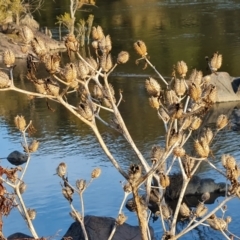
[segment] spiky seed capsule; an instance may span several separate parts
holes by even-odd
[[[182,125],[182,130],[187,130],[185,129],[189,128],[192,123],[193,118],[191,114],[190,116],[186,117],[183,122]]]
[[[181,137],[182,136],[178,133],[173,133],[171,136],[170,134],[168,146],[170,147],[174,145],[175,143],[180,141]]]
[[[112,43],[110,35],[107,35],[105,38],[105,48],[107,53],[109,53],[111,51],[112,47]]]
[[[201,85],[202,81],[203,74],[202,71],[198,71],[195,69],[194,68],[189,78],[190,82],[195,84],[197,85]]]
[[[33,50],[37,56],[41,57],[45,55],[47,53],[47,49],[44,42],[41,38],[37,37],[35,37],[31,42],[31,43]]]
[[[5,67],[10,67],[14,65],[15,61],[15,56],[13,52],[11,51],[13,50],[7,49],[6,49],[3,54],[3,58],[4,64],[7,66]]]
[[[198,101],[200,98],[202,94],[202,90],[200,86],[201,85],[194,84],[196,83],[191,83],[189,86],[189,97],[195,101]]]
[[[72,218],[77,222],[80,220],[82,220],[82,218],[81,214],[77,211],[72,211],[69,213]]]
[[[210,128],[206,128],[208,129],[205,129],[203,137],[205,138],[208,144],[212,141],[213,137],[213,133],[211,129]]]
[[[98,49],[99,45],[98,47],[98,41],[93,41],[92,44],[92,46],[95,50]]]
[[[92,31],[91,34],[92,32],[92,37],[94,40],[98,40],[99,38],[97,30],[95,26],[92,27]]]
[[[24,117],[25,116],[21,116],[17,115],[14,119],[15,125],[20,131],[24,131],[26,126],[26,121]]]
[[[90,71],[95,72],[93,70],[94,69],[95,70],[97,70],[99,66],[98,65],[98,64],[94,58],[92,57],[88,58],[86,58],[86,61],[94,68],[92,69],[90,67],[89,68]]]
[[[58,83],[58,82],[55,81],[49,78],[48,78],[46,79],[45,80],[45,85],[46,83],[45,87],[47,91],[47,94],[55,96],[58,96],[59,94],[60,87]]]
[[[204,95],[203,97],[205,101],[205,102],[210,103],[211,103],[211,104],[216,102],[217,96],[217,90],[216,86],[212,85],[214,84],[209,84],[203,95]]]
[[[161,209],[163,218],[165,220],[167,220],[171,217],[172,213],[171,209],[166,205],[161,205]]]
[[[34,36],[33,32],[32,31],[29,27],[25,26],[24,25],[21,29],[21,30],[20,34],[25,44],[28,44],[33,40]]]
[[[178,157],[182,157],[186,154],[185,149],[179,146],[175,147],[173,150],[173,154]]]
[[[134,183],[141,177],[142,173],[142,166],[140,165],[135,164],[131,164],[128,171],[129,180],[130,184],[133,184]]]
[[[70,33],[71,34],[68,34],[66,39],[65,41],[65,45],[68,50],[68,51],[72,51],[74,52],[78,51],[79,47],[79,43],[76,38],[74,34]]]
[[[228,121],[228,119],[226,115],[222,114],[217,118],[216,126],[218,130],[220,130],[224,128],[226,125],[227,127]]]
[[[202,217],[207,213],[208,209],[204,204],[200,202],[197,206],[195,212],[196,217]]]
[[[123,187],[124,192],[128,193],[132,192],[132,188],[130,184],[129,183],[128,181]]]
[[[103,97],[103,93],[100,87],[99,87],[96,83],[93,88],[93,97],[97,99],[102,99]]]
[[[175,91],[178,96],[183,96],[186,91],[186,87],[185,83],[183,79],[175,79],[174,88]]]
[[[154,163],[159,162],[157,161],[161,160],[162,157],[165,152],[165,150],[160,146],[153,146],[151,150],[151,161]]]
[[[36,152],[39,146],[39,141],[35,140],[34,139],[30,145],[29,145],[28,149],[30,153],[35,152]]]
[[[193,119],[191,124],[190,127],[191,130],[197,130],[200,126],[202,122],[202,121],[199,117],[195,116]]]
[[[138,40],[138,41],[134,43],[134,48],[139,55],[142,56],[146,56],[147,54],[147,48],[145,44],[142,40]]]
[[[80,179],[76,181],[76,185],[77,189],[81,192],[83,192],[86,188],[87,187],[86,180],[82,179]]]
[[[94,115],[92,110],[88,103],[88,102],[86,103],[80,103],[78,109],[79,112],[81,116],[89,121],[92,121],[93,119],[93,117]]]
[[[2,88],[9,87],[11,84],[11,80],[10,80],[8,75],[4,72],[0,71],[0,88]]]
[[[210,63],[213,71],[216,71],[221,67],[222,63],[222,55],[217,53],[214,53],[213,57],[211,59]]]
[[[61,162],[58,166],[56,170],[57,175],[62,178],[63,177],[66,175],[67,167],[67,165],[63,162]]]
[[[187,203],[183,202],[180,207],[179,213],[180,213],[182,217],[189,217],[191,213],[190,209],[189,208],[186,204]]]
[[[65,198],[70,202],[72,202],[73,199],[72,198],[73,193],[74,193],[73,189],[68,186],[64,188],[62,188],[62,193]]]
[[[60,57],[58,54],[52,54],[50,55],[46,55],[44,59],[45,66],[47,70],[48,71],[52,74],[58,71],[59,71],[60,63],[61,58]]]
[[[22,195],[26,190],[27,186],[24,182],[21,182],[19,186],[19,190]]]
[[[201,198],[203,202],[208,201],[210,198],[210,193],[208,192],[206,192],[202,194]]]
[[[166,90],[165,93],[165,101],[166,105],[170,105],[174,104],[178,102],[178,98],[175,91],[171,90]]]
[[[160,103],[157,97],[153,97],[153,96],[149,98],[149,103],[152,108],[159,109],[160,105]]]
[[[203,77],[202,82],[206,84],[210,82],[211,78],[211,76],[209,75],[205,75],[207,76]]]
[[[145,87],[149,95],[157,97],[160,95],[161,88],[159,83],[153,78],[149,77],[149,79],[146,79],[145,82]]]
[[[200,143],[197,139],[194,143],[194,148],[199,156],[203,158],[204,158],[208,157],[210,151],[209,147],[207,148],[208,147],[204,148],[203,146],[201,141]]]
[[[100,40],[105,37],[103,31],[102,27],[101,26],[97,26],[96,31],[97,31],[98,39],[99,40]]]
[[[234,157],[228,154],[223,154],[221,158],[222,163],[223,167],[227,168],[225,169],[234,170],[236,167],[236,161]]]
[[[29,216],[30,220],[34,220],[36,216],[36,210],[34,209],[27,209],[27,212]]]
[[[99,177],[101,173],[101,169],[100,168],[96,168],[92,171],[91,175],[91,179],[92,177],[94,179]]]
[[[75,80],[76,80],[77,76],[77,70],[75,64],[69,63],[65,66],[64,71],[64,76],[66,80],[66,82],[70,83],[71,82]]]
[[[118,54],[117,63],[120,64],[125,64],[129,59],[129,53],[126,51],[122,51]]]
[[[121,225],[127,220],[127,216],[124,215],[124,213],[119,213],[118,218],[117,216],[116,223],[117,225]]]
[[[161,172],[159,176],[160,178],[160,184],[164,189],[170,185],[170,180],[169,176],[166,175],[162,173]]]
[[[179,61],[178,63],[177,61],[176,69],[179,75],[184,78],[185,77],[188,70],[187,64],[183,61]]]
[[[226,229],[227,227],[227,223],[221,218],[214,218],[212,219],[210,218],[206,220],[207,222],[210,226],[212,228],[216,230],[221,230],[221,231]]]

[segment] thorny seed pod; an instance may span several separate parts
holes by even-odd
[[[82,220],[82,215],[77,211],[72,211],[69,213],[72,218],[77,222],[80,220],[78,219]]]
[[[45,79],[38,79],[34,81],[34,85],[36,89],[36,91],[42,94],[47,94],[46,83]]]
[[[130,184],[129,183],[128,181],[123,187],[124,192],[128,193],[132,192],[132,188]]]
[[[175,142],[179,142],[181,138],[181,135],[179,133],[175,132],[171,133],[171,134],[169,138],[168,146],[171,147],[175,144],[177,143]]]
[[[26,191],[27,185],[23,182],[21,182],[19,186],[19,192],[22,194]]]
[[[200,126],[202,122],[202,121],[199,117],[195,116],[194,117],[190,126],[190,130],[197,130]]]
[[[212,228],[215,230],[221,230],[221,231],[226,229],[227,227],[227,223],[221,218],[214,218],[212,219],[210,218],[206,220],[207,222],[210,226]]]
[[[227,126],[228,122],[228,119],[226,115],[222,114],[217,118],[216,126],[218,131],[219,130],[220,130]]]
[[[91,35],[92,33],[92,37],[94,40],[98,40],[99,38],[97,30],[95,26],[93,26],[92,28]]]
[[[200,202],[197,206],[195,212],[196,217],[199,218],[197,217],[202,217],[208,212],[208,208],[202,203]]]
[[[165,175],[164,173],[160,173],[159,176],[160,180],[160,184],[164,190],[166,188],[170,185],[170,180],[169,176]]]
[[[170,119],[170,118],[168,114],[164,109],[163,107],[162,107],[158,109],[158,111],[159,115],[158,113],[159,118],[163,119],[161,120],[164,121],[166,124]]]
[[[93,68],[92,70],[89,66],[89,70],[92,72],[93,72],[93,69],[96,70],[97,70],[99,66],[96,60],[92,57],[88,58],[86,58],[86,60],[89,64],[90,65],[93,67]]]
[[[178,96],[183,96],[186,91],[186,87],[185,80],[181,79],[175,79],[174,88],[175,91]]]
[[[210,103],[211,103],[211,104],[216,102],[217,94],[217,90],[216,86],[212,85],[214,84],[209,84],[207,88],[204,92],[203,97],[205,102]]]
[[[149,77],[149,79],[146,79],[145,82],[145,87],[149,95],[157,97],[160,95],[161,87],[159,83],[153,78]]]
[[[96,41],[92,41],[92,46],[96,51],[98,48],[98,41],[94,40]]]
[[[33,32],[32,31],[29,27],[25,26],[23,26],[20,30],[20,35],[22,38],[24,43],[27,44],[28,44],[33,40],[34,36]]]
[[[17,115],[14,119],[15,126],[21,131],[24,131],[26,126],[26,121],[24,117],[25,116],[21,116]]]
[[[45,55],[44,60],[45,66],[47,70],[50,74],[54,74],[54,73],[59,71],[60,63],[61,58],[60,57],[58,54],[50,54],[52,55],[48,54],[50,55]]]
[[[92,171],[91,175],[91,179],[92,177],[94,179],[99,177],[101,173],[101,169],[100,168],[96,168]]]
[[[185,155],[182,159],[182,161],[186,175],[189,177],[191,176],[191,172],[195,164],[195,160],[189,156],[187,155]]]
[[[103,31],[102,27],[101,26],[97,26],[96,31],[97,31],[98,39],[99,40],[100,40],[105,37]]]
[[[61,162],[56,169],[56,172],[58,176],[62,178],[63,177],[66,175],[67,167],[67,165],[63,162]]]
[[[76,185],[77,189],[81,192],[83,192],[86,188],[87,187],[86,180],[82,179],[80,179],[76,181]]]
[[[202,93],[202,89],[201,89],[200,85],[196,84],[194,82],[190,84],[189,87],[189,97],[195,101],[198,101],[200,98]]]
[[[10,67],[14,65],[15,61],[15,56],[13,52],[11,51],[13,50],[7,49],[6,49],[3,54],[3,58],[4,64],[7,66],[5,67]]]
[[[100,85],[95,84],[93,87],[93,97],[97,99],[102,99],[103,97],[103,93],[100,87],[98,86]]]
[[[134,48],[139,55],[142,56],[146,56],[147,54],[147,48],[145,44],[142,40],[138,40],[138,41],[134,43]]]
[[[74,192],[74,190],[68,186],[64,187],[66,188],[62,188],[62,193],[65,198],[70,202],[72,202],[73,198],[72,200],[72,196]]]
[[[105,38],[105,47],[106,53],[109,53],[111,51],[112,47],[112,42],[110,36],[111,35],[107,35]]]
[[[66,39],[65,41],[65,45],[68,51],[69,52],[74,51],[72,52],[77,52],[79,48],[79,43],[75,37],[75,35],[70,33],[71,34],[68,34]]]
[[[176,91],[170,90],[166,90],[165,93],[165,100],[164,98],[166,105],[170,105],[174,104],[178,102],[178,98],[175,92]]]
[[[105,96],[102,100],[102,104],[106,107],[111,109],[112,108],[112,104],[111,103]]]
[[[87,101],[86,103],[80,103],[78,107],[78,110],[81,116],[86,119],[86,120],[91,121],[93,120],[93,116],[94,116],[92,109],[89,105]]]
[[[180,208],[179,212],[182,217],[187,218],[190,216],[191,212],[189,208],[186,204],[187,203],[183,202],[180,207]]]
[[[222,163],[223,167],[230,170],[234,170],[236,167],[236,161],[234,157],[228,154],[223,154],[221,158]]]
[[[108,72],[113,66],[111,54],[110,53],[107,55],[105,68],[102,70]]]
[[[173,154],[178,157],[182,157],[186,154],[185,149],[179,146],[175,147],[173,150]]]
[[[201,86],[203,74],[202,71],[198,71],[195,69],[194,68],[189,78],[190,82],[195,84],[199,86],[200,84]]]
[[[34,139],[28,147],[28,151],[31,152],[29,153],[36,152],[39,146],[39,141],[35,140]]]
[[[149,99],[149,103],[151,107],[158,110],[160,106],[160,102],[158,98],[157,97],[151,96]]]
[[[27,209],[27,212],[29,216],[30,220],[34,220],[36,216],[36,210],[34,209],[29,209],[31,208]]]
[[[153,164],[157,163],[163,156],[165,152],[164,148],[163,148],[160,146],[155,145],[155,146],[152,147],[151,152],[151,160]]]
[[[10,86],[11,84],[11,79],[10,81],[9,76],[5,73],[1,71],[0,72],[0,88],[5,88]]]
[[[232,220],[231,216],[227,216],[225,220],[225,221],[228,225]]]
[[[187,64],[183,61],[179,61],[178,63],[177,61],[176,69],[179,75],[184,78],[185,77],[188,70]]]
[[[196,151],[196,152],[200,157],[204,158],[208,157],[210,151],[209,148],[204,148],[201,141],[200,143],[197,139],[194,143],[194,148]]]
[[[58,96],[59,94],[59,92],[60,88],[58,83],[50,78],[46,78],[45,81],[46,87],[45,85],[47,92],[47,94],[55,96]]]
[[[205,128],[203,133],[202,136],[204,139],[205,137],[205,141],[206,140],[209,145],[212,140],[213,138],[213,133],[211,129],[209,128]]]
[[[171,105],[170,105],[168,109],[168,112],[170,116],[174,119],[180,119],[183,115],[183,107],[181,103],[175,103]]]
[[[67,83],[69,83],[75,81],[77,77],[77,70],[75,64],[71,63],[68,63],[64,68],[63,74],[65,78]]]
[[[214,53],[212,57],[210,62],[211,66],[212,70],[211,68],[212,71],[216,71],[221,67],[222,63],[222,56],[220,53],[219,55],[217,51],[216,53]]]
[[[201,198],[203,202],[208,201],[210,198],[210,193],[208,192],[206,192],[202,194]]]
[[[106,39],[104,36],[102,39],[98,41],[98,48],[100,49],[103,54],[107,54],[108,53],[106,47]]]
[[[161,205],[161,209],[163,218],[165,220],[171,219],[170,218],[172,214],[172,211],[168,205]],[[160,212],[159,213],[160,215]]]
[[[37,37],[34,37],[32,41],[31,42],[31,43],[33,50],[37,56],[41,57],[45,55],[47,53],[47,49],[44,42],[41,38]]]
[[[131,164],[128,171],[129,183],[132,184],[134,183],[141,177],[142,173],[142,166],[140,165],[135,164]]]
[[[128,217],[123,214],[125,213],[119,213],[118,218],[117,216],[116,223],[118,225],[122,225],[125,221],[126,223],[127,218]]]
[[[208,84],[210,82],[211,78],[211,76],[209,75],[205,75],[207,76],[203,77],[202,81],[204,84]]]
[[[117,63],[120,64],[125,64],[129,59],[129,53],[126,51],[121,51],[118,55],[117,59]]]

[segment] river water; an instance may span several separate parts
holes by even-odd
[[[133,49],[133,43],[140,39],[146,43],[151,61],[166,78],[170,76],[173,64],[180,60],[184,60],[190,69],[196,68],[208,74],[206,67],[205,56],[211,56],[216,50],[223,55],[223,64],[221,70],[227,72],[232,76],[239,76],[240,42],[240,1],[209,0],[201,1],[188,1],[122,0],[108,1],[98,0],[96,8],[85,7],[85,11],[78,12],[77,18],[86,18],[90,12],[95,16],[94,25],[99,25],[103,27],[105,34],[110,34],[113,42],[113,56],[117,55],[120,50],[127,50],[130,54],[130,62],[116,69],[113,73],[110,81],[116,89],[123,89],[124,100],[120,106],[121,112],[128,128],[136,144],[145,157],[149,159],[151,146],[162,143],[164,138],[164,128],[154,112],[149,106],[144,86],[145,79],[149,76],[155,76],[153,71],[149,67],[145,70],[135,64],[137,56]],[[13,150],[21,150],[21,138],[13,123],[13,119],[17,114],[24,115],[27,120],[32,120],[37,131],[34,136],[40,143],[39,151],[33,154],[25,179],[27,190],[23,196],[28,207],[37,209],[37,217],[34,223],[39,236],[54,236],[59,239],[73,222],[69,215],[70,209],[61,192],[60,180],[54,173],[59,163],[63,161],[68,165],[68,179],[73,185],[76,180],[81,178],[89,180],[91,172],[95,167],[101,167],[102,175],[92,183],[84,194],[85,204],[85,213],[102,216],[116,217],[123,195],[121,184],[122,178],[109,162],[95,139],[92,131],[66,111],[63,107],[51,102],[51,107],[55,109],[54,113],[47,109],[45,100],[41,99],[29,100],[26,96],[12,92],[0,92],[0,158],[6,157]],[[126,142],[116,133],[99,124],[102,135],[116,158],[125,169],[137,159]],[[222,153],[231,153],[239,160],[239,132],[227,129],[217,136],[212,148],[214,157],[213,161],[221,168],[220,157]],[[48,26],[53,33],[54,38],[58,38],[58,30],[55,16],[68,11],[68,1],[47,1],[43,10],[36,17],[43,27]],[[14,232],[20,232],[29,233],[19,213],[14,209],[10,215],[4,219],[3,232],[7,236]],[[240,217],[236,209],[240,207],[238,198],[229,204],[227,215],[232,216],[233,221],[228,228],[234,233],[240,235],[239,225]],[[29,82],[25,79],[26,65],[25,60],[18,60],[14,75],[16,84],[22,88],[29,87]],[[187,236],[196,239],[222,239],[222,235],[203,227],[201,227]],[[217,114],[231,112],[237,103],[216,105],[209,121],[213,122]],[[212,177],[218,182],[224,179],[207,165],[202,165],[198,174],[203,177]],[[124,210],[128,218],[127,223],[137,225],[135,214]],[[160,221],[152,224],[157,236],[161,236]],[[11,167],[7,161],[2,159],[1,164],[5,167]],[[75,207],[80,208],[79,200],[75,197],[74,201]],[[216,203],[208,207],[215,207]]]

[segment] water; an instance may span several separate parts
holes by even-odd
[[[155,144],[159,144],[163,141],[164,131],[163,125],[158,119],[154,110],[149,107],[144,86],[145,79],[150,75],[155,76],[151,69],[142,70],[142,65],[136,66],[135,61],[138,57],[133,48],[133,43],[140,38],[146,43],[151,61],[163,75],[167,78],[171,75],[172,67],[178,60],[183,60],[188,64],[189,70],[196,68],[207,74],[205,56],[211,56],[213,52],[218,51],[223,54],[223,62],[222,71],[226,71],[233,76],[239,76],[240,41],[239,14],[240,5],[238,1],[141,1],[128,0],[108,1],[98,0],[98,8],[93,8],[92,12],[95,16],[94,24],[102,26],[106,34],[110,34],[113,42],[113,57],[115,58],[120,50],[128,50],[131,56],[129,63],[116,69],[110,80],[116,90],[122,88],[124,101],[120,104],[120,109],[127,126],[137,146],[148,160],[151,147]],[[101,167],[102,171],[100,178],[95,180],[86,191],[84,195],[85,203],[85,213],[94,215],[116,217],[123,194],[121,184],[123,179],[111,165],[96,141],[92,131],[78,120],[62,107],[54,103],[50,103],[55,112],[47,109],[45,100],[41,99],[29,100],[26,96],[11,92],[0,92],[0,157],[5,157],[13,150],[21,151],[20,136],[13,123],[14,117],[18,114],[24,115],[27,120],[32,120],[37,131],[34,137],[40,141],[40,147],[38,152],[33,154],[25,179],[28,187],[23,196],[28,206],[37,209],[37,217],[34,223],[39,236],[62,236],[73,221],[67,213],[71,210],[61,192],[60,180],[54,173],[59,163],[63,161],[67,163],[69,180],[73,185],[76,180],[81,178],[89,180],[91,172],[95,167]],[[127,169],[130,163],[138,161],[128,145],[120,135],[99,124],[102,136],[123,168]],[[239,143],[233,139],[239,139],[239,132],[225,131],[217,136],[212,149],[214,157],[212,161],[221,167],[220,156],[224,153],[230,153],[239,158]],[[47,25],[53,32],[56,38],[58,34],[54,16],[68,11],[68,1],[48,1],[40,17],[36,16],[41,22],[42,26]],[[29,233],[19,213],[14,209],[8,217],[4,219],[3,232],[7,236],[14,232],[20,232]],[[240,235],[238,224],[240,217],[235,210],[240,206],[237,198],[229,204],[227,214],[231,215],[234,221],[228,226],[235,234]],[[18,60],[15,72],[16,85],[29,88],[30,83],[22,78],[26,73],[25,60]],[[202,227],[187,236],[188,238],[201,239],[222,239],[221,235]],[[221,176],[210,168],[208,164],[202,164],[198,174],[203,177],[211,177],[219,181],[224,180]],[[217,105],[212,115],[228,111],[234,107],[236,103]],[[137,225],[135,215],[125,210],[129,224]],[[158,222],[152,224],[157,235],[161,237],[161,229]],[[77,16],[86,18],[90,12],[79,12]],[[5,159],[0,163],[5,167],[11,167]],[[74,204],[79,209],[79,200],[75,197]]]

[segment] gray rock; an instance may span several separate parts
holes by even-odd
[[[6,238],[9,240],[18,239],[18,240],[21,239],[34,239],[34,238],[30,236],[23,233],[18,232],[13,234],[12,234]]]
[[[115,222],[114,218],[107,217],[89,216],[84,217],[84,221],[89,240],[104,240],[108,239]],[[138,226],[132,226],[126,223],[122,225],[117,227],[117,229],[113,237],[113,240],[140,240],[141,236],[140,231]],[[81,227],[79,223],[75,221],[70,227],[66,233],[63,237],[63,239],[65,238],[71,237],[72,240],[84,240],[84,239]],[[153,230],[150,226],[150,228],[152,239],[155,239]]]

